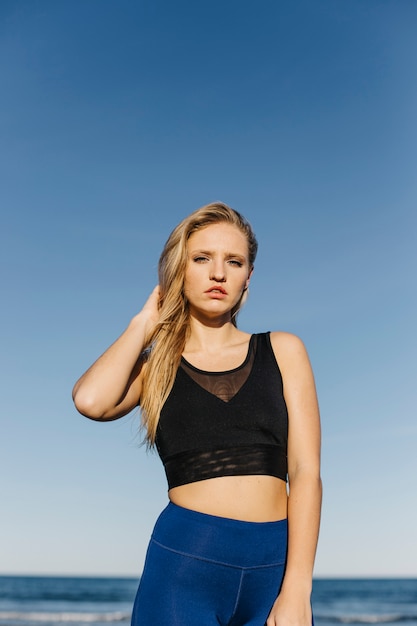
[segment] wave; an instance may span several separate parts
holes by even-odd
[[[14,611],[0,611],[0,626],[11,621],[16,624],[55,624],[57,623],[66,624],[123,623],[129,622],[131,616],[130,612],[117,611],[102,613],[78,612],[70,612],[66,611],[58,612],[34,611],[30,612]],[[346,624],[381,624],[411,622],[417,622],[417,614],[388,613],[384,614],[369,613],[363,614],[323,614],[316,610],[314,612],[315,622]]]
[[[121,612],[97,613],[63,612],[26,612],[0,611],[0,625],[8,620],[11,620],[17,623],[19,622],[39,624],[66,623],[88,624],[95,623],[100,623],[129,622],[131,617],[130,613]]]
[[[320,614],[320,612],[314,611],[314,616],[317,621],[324,622],[328,622],[344,624],[370,624],[412,622],[417,622],[417,614],[403,614],[399,613],[385,614],[347,614],[343,615],[337,614]]]

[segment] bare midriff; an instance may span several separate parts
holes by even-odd
[[[270,522],[287,518],[287,494],[286,483],[282,480],[271,476],[257,475],[249,476],[228,476],[208,479],[172,488],[168,494],[171,501],[176,505],[196,511],[212,515],[245,521],[258,522]]]

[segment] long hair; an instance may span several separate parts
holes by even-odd
[[[141,408],[143,423],[146,428],[146,440],[150,446],[154,445],[160,412],[172,388],[189,332],[189,312],[187,300],[184,294],[184,280],[187,261],[187,243],[190,236],[197,230],[222,222],[236,226],[247,237],[249,265],[253,267],[257,251],[257,241],[251,226],[243,216],[225,204],[217,202],[199,208],[183,220],[171,233],[160,256],[158,270],[161,296],[160,305],[160,319],[151,336],[147,338],[146,344],[149,348],[146,366],[144,370],[141,399]],[[232,322],[235,326],[237,313],[247,296],[245,291],[231,312]]]

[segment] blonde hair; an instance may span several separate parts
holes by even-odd
[[[158,270],[161,295],[160,306],[160,319],[155,329],[146,342],[149,347],[147,363],[144,371],[141,398],[141,408],[143,423],[146,428],[146,440],[150,446],[154,445],[160,412],[172,388],[189,331],[189,315],[187,299],[184,294],[184,280],[187,261],[187,243],[189,238],[195,231],[220,222],[235,225],[245,236],[248,243],[249,266],[253,267],[257,251],[257,241],[251,226],[243,216],[225,204],[217,202],[199,208],[183,220],[171,233],[160,256]],[[236,316],[247,296],[246,290],[231,312],[232,322],[236,327]]]

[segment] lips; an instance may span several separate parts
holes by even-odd
[[[207,293],[211,293],[218,294],[227,295],[227,292],[223,287],[219,286],[214,286],[204,292]]]

